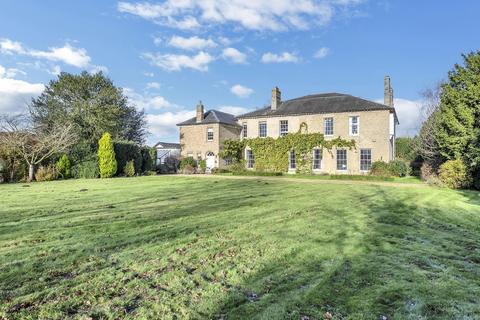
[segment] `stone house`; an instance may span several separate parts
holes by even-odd
[[[369,171],[373,162],[379,160],[387,162],[395,159],[395,137],[398,121],[393,102],[393,91],[390,84],[390,79],[387,75],[384,80],[384,104],[374,102],[346,94],[334,93],[315,94],[282,101],[280,91],[276,86],[272,91],[271,105],[236,117],[213,109],[204,114],[203,105],[199,104],[196,117],[179,124],[182,156],[207,159],[208,167],[221,167],[227,164],[223,159],[219,159],[218,152],[222,150],[222,142],[228,139],[240,139],[262,137],[278,137],[294,132],[323,133],[326,139],[341,138],[356,141],[356,149],[336,149],[329,151],[318,148],[312,149],[312,171],[316,173],[344,174],[361,174]],[[247,168],[254,168],[255,156],[247,146],[245,156]],[[294,152],[289,152],[289,172],[295,172],[297,160]]]

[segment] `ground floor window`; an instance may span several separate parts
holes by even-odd
[[[321,149],[314,149],[313,152],[313,169],[321,169],[322,151]]]
[[[296,169],[296,157],[294,149],[293,151],[292,149],[289,153],[289,169],[292,170]]]
[[[368,171],[371,169],[372,161],[371,149],[360,149],[360,170],[363,171]]]
[[[253,168],[254,166],[254,156],[252,150],[248,149],[246,150],[246,154],[247,168]]]
[[[340,149],[336,151],[337,157],[337,170],[347,170],[347,150],[343,149]]]

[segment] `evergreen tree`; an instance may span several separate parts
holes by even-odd
[[[104,133],[102,137],[98,143],[99,146],[98,151],[98,155],[99,169],[101,178],[109,178],[114,176],[117,170],[117,162],[115,156],[114,146],[110,133]]]

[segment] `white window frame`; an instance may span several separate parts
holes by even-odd
[[[296,162],[296,157],[295,150],[290,150],[289,153],[289,161],[288,165],[289,171],[295,171],[297,167],[296,166],[297,160]],[[292,165],[293,163],[293,167]]]
[[[322,164],[323,156],[322,151],[324,151],[320,148],[314,148],[312,152],[312,170],[321,170],[322,168]],[[318,168],[315,167],[315,160],[316,162],[315,155],[316,151],[319,151],[319,155],[320,157],[318,163]]]
[[[209,127],[208,129],[207,127],[207,141],[212,142],[210,141],[214,141],[214,132],[213,128]],[[211,137],[210,139],[210,135],[211,133]]]
[[[334,134],[334,118],[332,117],[325,117],[324,120],[324,136],[333,136]],[[327,120],[331,120],[331,133],[327,133]]]
[[[245,149],[246,168],[247,167],[249,169],[253,169],[255,164],[255,161],[253,151],[250,149]],[[251,156],[251,158],[249,158],[249,153]]]
[[[358,116],[350,116],[349,119],[349,132],[350,136],[357,136],[359,135],[360,127],[360,117]],[[356,124],[357,128],[357,132],[355,133],[353,133],[353,120],[355,117],[357,121]]]
[[[288,120],[280,120],[279,123],[279,136],[281,137],[287,135],[289,133]],[[286,130],[284,130],[285,128],[286,125]]]
[[[370,148],[361,148],[359,154],[359,167],[361,172],[369,172],[371,169],[373,156],[372,155],[372,149]],[[369,150],[370,152],[370,169],[366,170],[362,169],[362,151],[365,150]]]
[[[246,122],[245,122],[243,123],[242,124],[242,138],[247,138],[248,134],[248,127]]]
[[[259,121],[258,126],[258,136],[264,138],[262,137],[267,137],[268,135],[268,131],[267,122],[265,121]],[[261,126],[264,125],[265,125],[265,133],[263,136],[262,133]]]
[[[344,172],[348,170],[348,153],[347,149],[337,149],[336,152],[336,171],[340,171]],[[339,169],[338,163],[339,159],[338,154],[339,151],[344,151],[345,153],[345,168]]]

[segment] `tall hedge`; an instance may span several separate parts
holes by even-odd
[[[117,171],[117,162],[115,156],[114,145],[110,134],[105,132],[99,142],[98,156],[99,168],[101,178],[106,178],[113,177]]]
[[[135,142],[123,140],[119,140],[114,142],[114,147],[118,166],[116,174],[119,175],[125,175],[124,169],[128,161],[133,161],[136,174],[142,172],[142,165],[143,159],[141,149]]]

